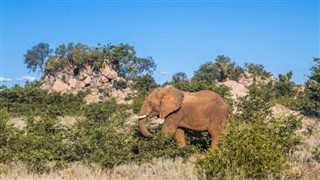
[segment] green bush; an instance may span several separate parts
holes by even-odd
[[[265,70],[263,65],[259,64],[247,63],[245,63],[245,67],[244,69],[248,72],[254,75],[254,76],[258,76],[262,78],[263,79],[267,78],[271,76],[271,73]]]
[[[314,58],[315,65],[312,66],[310,70],[311,70],[311,75],[310,73],[309,78],[307,81],[304,85],[305,89],[304,91],[299,93],[297,100],[297,102],[296,107],[304,113],[304,115],[311,116],[318,118],[320,117],[320,58]]]
[[[23,87],[16,85],[9,89],[5,89],[0,92],[0,108],[5,108],[14,116],[35,116],[48,115],[53,117],[57,116],[70,115],[78,115],[79,111],[83,105],[82,99],[90,92],[86,91],[82,91],[75,95],[73,94],[63,94],[56,92],[49,92],[40,88],[41,84],[40,82],[35,82]]]
[[[11,160],[12,159],[12,155],[8,152],[8,146],[11,142],[13,138],[14,134],[14,129],[6,124],[9,119],[10,115],[6,109],[0,109],[0,163],[5,163]]]
[[[284,119],[276,119],[274,118],[268,122],[264,122],[265,120],[258,117],[249,121],[228,123],[228,134],[221,138],[218,149],[206,152],[204,157],[196,163],[196,167],[199,174],[200,178],[215,179],[225,179],[238,177],[246,179],[266,179],[270,176],[277,179],[290,170],[287,162],[290,152],[300,143],[299,138],[295,136],[295,132],[301,125],[300,120],[292,116]]]
[[[145,99],[145,98],[148,94],[148,92],[144,91],[146,92],[141,92],[135,96],[133,98],[133,102],[131,106],[131,110],[132,109],[134,113],[139,113],[140,110]]]
[[[272,101],[274,97],[272,91],[265,86],[261,85],[253,84],[248,88],[249,92],[247,96],[239,98],[240,101],[238,105],[238,112],[235,119],[239,121],[248,121],[255,120],[257,116],[258,117],[264,117],[271,116],[271,109],[269,109],[273,106],[274,102]]]
[[[127,82],[123,80],[117,80],[119,81],[115,81],[113,85],[113,89],[114,88],[118,90],[119,89],[123,89],[127,88]]]
[[[156,133],[152,139],[148,139],[141,136],[137,129],[137,124],[126,124],[126,119],[133,114],[125,111],[117,111],[108,121],[101,121],[83,120],[78,122],[73,129],[74,133],[74,150],[78,157],[86,161],[99,164],[105,167],[110,168],[120,164],[137,163],[146,162],[158,157],[166,157],[171,158],[178,157],[186,157],[196,151],[192,147],[182,150],[178,148],[174,138],[163,138],[160,133]]]
[[[86,117],[88,121],[105,121],[109,119],[116,111],[124,111],[126,108],[126,106],[122,105],[118,105],[114,99],[112,100],[100,103],[95,103],[87,105],[83,107],[83,113],[85,117]]]
[[[234,80],[237,81],[240,77],[240,76],[244,71],[243,69],[238,66],[233,62],[231,60],[229,57],[223,55],[219,55],[215,60],[215,62],[208,62],[204,64],[203,63],[195,73],[192,79],[192,80],[201,81],[205,81],[209,83],[210,83],[216,80],[220,82],[222,82],[228,79]]]
[[[25,162],[27,165],[29,171],[31,172],[35,171],[41,173],[51,171],[50,163],[54,163],[53,168],[57,168],[66,162],[70,162],[75,160],[76,156],[70,150],[70,144],[68,144],[66,140],[69,135],[69,131],[58,124],[55,119],[47,117],[40,117],[36,119],[34,118],[29,118],[26,128],[22,130],[17,132],[11,142],[7,145],[8,153],[12,158],[12,160]]]

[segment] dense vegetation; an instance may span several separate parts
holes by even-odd
[[[238,109],[240,113],[236,113],[235,122],[229,123],[228,130],[228,134],[221,139],[218,150],[212,152],[210,151],[206,152],[206,158],[199,160],[197,164],[198,170],[205,177],[210,179],[213,178],[223,179],[234,178],[246,179],[250,178],[261,179],[265,179],[269,176],[278,179],[282,176],[291,177],[290,170],[288,172],[288,162],[290,158],[290,153],[300,144],[300,138],[294,134],[301,126],[301,121],[298,117],[292,116],[280,118],[272,117],[270,110],[271,104],[270,99],[270,95],[261,88],[255,85],[250,87],[250,92],[241,102]]]
[[[137,56],[134,47],[127,44],[123,44],[115,45],[110,44],[97,47],[91,47],[87,45],[79,43],[75,44],[70,42],[67,45],[63,44],[59,45],[55,50],[49,48],[49,45],[46,43],[40,43],[27,50],[24,61],[28,69],[35,71],[39,69],[43,76],[46,74],[54,74],[57,72],[69,67],[75,68],[75,73],[77,72],[87,64],[89,64],[95,68],[92,70],[97,70],[102,67],[105,62],[109,63],[116,72],[122,77],[129,79],[135,79],[136,77],[145,73],[151,73],[156,67],[156,65],[151,57],[142,58]]]
[[[129,86],[136,90],[132,105],[119,105],[114,100],[88,105],[83,103],[82,99],[89,91],[82,91],[76,94],[61,94],[40,89],[41,82],[30,83],[22,87],[18,85],[8,88],[1,85],[0,94],[0,163],[9,165],[16,161],[21,161],[27,164],[30,172],[46,172],[67,166],[71,163],[81,161],[85,163],[96,163],[106,168],[111,168],[120,164],[146,162],[158,157],[174,158],[179,157],[189,157],[197,154],[201,154],[196,163],[196,170],[201,178],[230,179],[234,178],[247,179],[259,179],[288,177],[295,178],[290,165],[292,153],[302,141],[295,133],[301,126],[301,119],[295,116],[281,117],[273,117],[270,110],[273,105],[280,104],[292,109],[298,110],[309,116],[319,118],[320,112],[320,58],[314,58],[315,65],[311,67],[311,73],[303,91],[291,80],[293,73],[289,72],[284,75],[280,74],[277,81],[264,83],[256,82],[250,86],[248,95],[235,101],[230,98],[230,89],[218,83],[229,79],[237,81],[243,75],[245,71],[250,73],[257,79],[268,79],[271,74],[265,70],[263,66],[250,63],[243,68],[239,67],[227,56],[218,56],[214,61],[201,65],[192,78],[188,79],[185,73],[181,72],[174,74],[172,81],[165,84],[171,84],[181,90],[194,92],[206,89],[217,92],[226,98],[237,110],[234,119],[230,119],[228,126],[228,132],[220,141],[219,148],[214,151],[207,150],[209,146],[209,140],[208,133],[187,131],[187,148],[179,150],[173,138],[164,138],[159,131],[159,126],[152,126],[151,130],[157,135],[150,139],[143,138],[137,130],[137,123],[133,115],[138,112],[145,97],[149,92],[159,86],[150,74],[156,66],[151,58],[138,58],[133,47],[126,44],[104,46],[96,48],[91,48],[82,44],[75,44],[62,45],[52,51],[45,43],[32,47],[25,56],[25,61],[30,69],[53,73],[67,64],[81,67],[87,63],[93,64],[96,68],[100,68],[105,59],[110,59],[114,67],[123,77],[134,80]],[[11,121],[14,116],[24,120],[25,128],[18,128]],[[320,147],[313,150],[314,159],[320,162]],[[129,85],[119,82],[114,85],[120,89]],[[65,122],[66,117],[74,117],[75,123]]]

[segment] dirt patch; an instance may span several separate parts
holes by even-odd
[[[8,125],[12,125],[14,127],[18,128],[20,130],[24,129],[27,125],[27,123],[24,119],[20,118],[11,118],[7,123]]]

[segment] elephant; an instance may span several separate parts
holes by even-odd
[[[152,134],[148,130],[146,126],[146,122],[148,118],[156,116],[164,120],[161,131],[167,136],[174,135],[180,149],[186,146],[184,129],[189,129],[197,131],[208,131],[211,138],[211,149],[216,149],[220,135],[226,132],[226,124],[230,115],[232,116],[232,110],[228,103],[218,94],[209,90],[204,90],[197,92],[187,92],[179,90],[174,87],[169,85],[170,86],[160,87],[152,91],[145,99],[140,110],[138,118],[138,127],[141,134],[146,137],[152,137]]]

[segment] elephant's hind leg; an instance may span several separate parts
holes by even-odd
[[[220,134],[220,128],[215,126],[213,126],[209,128],[208,131],[211,137],[211,149],[216,149],[219,142]]]
[[[179,128],[178,128],[175,136],[176,140],[178,143],[179,148],[182,148],[186,146],[185,135],[184,130]]]

